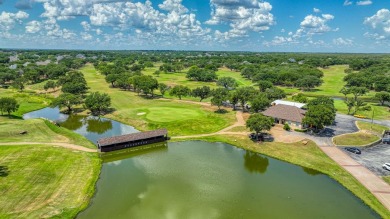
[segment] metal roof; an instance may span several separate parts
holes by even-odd
[[[294,106],[300,108],[304,107],[307,104],[295,102],[282,100],[274,100],[276,101],[272,102],[272,105],[277,105],[281,104],[285,105]]]
[[[98,143],[100,147],[109,146],[115,144],[117,144],[129,142],[156,137],[162,136],[166,136],[168,133],[166,129],[162,129],[158,130],[143,132],[136,133],[124,135],[111,137],[107,138],[103,138],[98,140]]]

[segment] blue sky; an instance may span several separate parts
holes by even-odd
[[[58,49],[129,49],[209,50],[280,52],[390,52],[390,0],[220,0],[56,0],[0,0],[0,48]]]

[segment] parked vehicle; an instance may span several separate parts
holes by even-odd
[[[252,140],[254,140],[259,139],[257,140],[265,142],[269,142],[273,141],[273,137],[270,134],[266,133],[260,133],[259,132],[258,137],[257,139],[256,133],[252,133],[247,136]]]
[[[347,150],[349,152],[357,154],[361,154],[361,150],[355,147],[347,147],[343,149]]]
[[[383,168],[384,169],[390,171],[390,163],[386,163],[382,166]]]
[[[390,130],[386,130],[383,135],[382,140],[383,143],[390,144]]]

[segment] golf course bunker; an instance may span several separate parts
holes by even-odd
[[[146,116],[147,119],[156,122],[170,122],[188,120],[196,118],[202,116],[202,112],[200,110],[196,109],[181,108],[161,107],[150,107],[152,108],[148,108],[148,112]]]
[[[86,210],[78,215],[78,219],[91,218],[97,219],[114,218],[118,219],[127,218],[254,218],[287,218],[291,219],[300,218],[379,218],[379,216],[351,193],[337,182],[325,175],[267,157],[262,155],[237,148],[227,144],[192,141],[188,141],[132,151],[127,154],[109,155],[107,160],[103,158],[104,162],[100,178],[97,184],[97,192],[90,205]]]

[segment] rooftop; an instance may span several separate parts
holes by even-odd
[[[111,137],[107,138],[103,138],[98,140],[98,143],[100,147],[109,146],[115,144],[117,144],[129,142],[156,137],[162,136],[166,136],[168,133],[166,129],[162,129],[158,130],[143,132],[136,133],[124,135]]]
[[[266,110],[262,112],[263,115],[271,117],[290,121],[302,123],[302,119],[303,119],[306,112],[306,111],[295,106],[286,105],[282,104],[278,104],[270,107]]]
[[[294,106],[300,108],[304,107],[307,104],[295,102],[282,100],[274,100],[276,101],[272,102],[272,105],[277,105],[281,104],[290,106]]]

